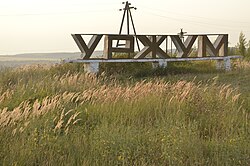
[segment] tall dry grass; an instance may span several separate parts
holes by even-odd
[[[250,69],[250,62],[248,61],[240,60],[236,60],[233,62],[233,66],[237,69],[241,69],[242,70],[246,69]]]
[[[1,75],[0,114],[0,164],[35,165],[59,165],[63,164],[84,165],[246,165],[250,163],[249,154],[249,113],[244,106],[244,102],[238,89],[229,84],[218,84],[218,77],[211,78],[206,81],[200,81],[196,78],[191,81],[181,80],[171,82],[161,78],[156,78],[145,80],[132,80],[122,81],[108,77],[103,74],[98,76],[84,73],[79,71],[79,67],[71,66],[52,66],[48,68],[32,67],[8,71]]]

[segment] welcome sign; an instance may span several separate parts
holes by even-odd
[[[104,38],[103,59],[113,59],[113,53],[126,53],[134,55],[130,59],[138,59],[151,58],[153,59],[157,58],[161,59],[178,58],[189,58],[191,51],[194,47],[194,43],[197,41],[198,43],[197,54],[191,57],[204,57],[209,56],[213,57],[220,56],[227,56],[228,44],[228,34],[212,34],[190,35],[186,35],[185,39],[177,35],[128,35],[106,34],[72,34],[72,36],[79,48],[83,56],[83,59],[91,59],[93,54],[96,49],[102,38]],[[168,51],[168,46],[167,44],[162,49],[162,44],[165,40],[167,42],[169,38],[176,49],[175,56],[170,55]],[[92,37],[87,44],[83,37],[87,35],[91,35]],[[217,36],[213,43],[209,38],[209,36]],[[138,51],[135,52],[135,40],[138,45]],[[139,48],[139,44],[143,46],[142,50]],[[117,44],[121,41],[125,44]],[[113,43],[117,43],[116,45]]]

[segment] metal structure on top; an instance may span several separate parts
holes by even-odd
[[[99,69],[99,63],[106,62],[104,63],[127,62],[152,62],[152,66],[155,67],[159,66],[163,67],[167,67],[167,62],[180,61],[215,60],[217,61],[217,69],[223,69],[230,70],[231,66],[230,59],[241,58],[240,56],[228,56],[228,34],[188,34],[181,29],[181,31],[175,35],[162,34],[152,35],[138,35],[136,32],[134,21],[132,16],[131,9],[136,9],[135,7],[131,7],[131,5],[128,1],[122,3],[126,6],[119,11],[124,11],[123,14],[120,29],[118,34],[71,34],[81,52],[82,58],[75,60],[67,60],[64,62],[79,63],[84,63],[84,71],[92,73],[98,73]],[[98,56],[93,56],[97,48],[100,50],[100,45],[103,47],[102,54]],[[125,21],[125,17],[127,21],[127,34],[122,34]],[[128,58],[113,56],[119,53],[123,53],[128,54]],[[92,36],[88,43],[83,38],[87,36]],[[133,34],[130,34],[130,23],[133,29]],[[136,51],[135,45],[137,45],[137,49]],[[144,47],[140,50],[140,46]]]
[[[148,61],[152,60],[152,62],[163,60],[166,61],[199,60],[206,59],[216,60],[220,59],[224,57],[228,57],[228,34],[188,34],[181,29],[181,31],[175,35],[160,34],[156,35],[138,35],[136,32],[135,26],[131,11],[133,9],[137,10],[135,7],[131,7],[131,5],[128,1],[122,3],[126,6],[119,11],[124,11],[123,14],[119,34],[72,34],[72,36],[79,48],[82,54],[82,59],[78,59],[85,63],[90,62],[94,60],[105,60],[105,62],[116,62],[117,60],[121,62],[129,62],[130,60],[134,62],[139,61]],[[103,49],[102,55],[95,57],[92,56],[98,46],[101,42],[105,42],[101,45],[105,47]],[[117,53],[125,53],[132,56],[130,56],[126,59],[118,57],[113,57]],[[127,34],[122,34],[123,26],[124,28],[125,18],[127,18]],[[89,42],[85,42],[84,36],[90,35],[92,36]],[[130,24],[132,24],[133,30],[133,34],[130,34]],[[138,47],[138,51],[136,51],[135,46],[135,41]],[[141,45],[143,48],[139,49]],[[173,45],[174,47],[174,54],[173,51]],[[212,36],[213,40],[210,40]],[[169,49],[169,45],[171,46]]]
[[[122,34],[122,30],[124,25],[125,19],[126,16],[127,20],[127,35],[130,35],[130,20],[133,28],[134,35],[136,36],[136,31],[135,26],[132,15],[131,10],[131,9],[138,10],[136,9],[138,8],[134,7],[129,6],[132,4],[127,1],[125,2],[121,3],[126,5],[125,6],[123,9],[119,9],[119,11],[124,11],[121,24],[119,32],[119,36],[120,35]],[[119,44],[119,40],[118,39],[116,47],[123,46],[125,45],[123,44]],[[137,37],[136,38],[137,45],[139,52],[140,50],[139,43]]]
[[[182,27],[180,33],[178,33],[178,34],[184,43],[184,35],[188,33],[187,32],[183,32],[183,28]]]

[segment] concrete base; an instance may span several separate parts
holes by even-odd
[[[224,61],[224,69],[227,71],[231,71],[231,62],[230,58],[225,58]]]
[[[153,68],[162,67],[167,67],[167,63],[170,62],[176,62],[195,61],[200,61],[209,60],[209,61],[213,60],[217,61],[216,68],[228,71],[232,70],[231,69],[231,59],[238,59],[243,57],[239,56],[235,55],[237,56],[233,56],[221,57],[222,56],[216,57],[208,57],[184,58],[179,58],[159,59],[85,59],[69,60],[65,60],[62,62],[67,63],[84,63],[84,70],[89,73],[98,73],[99,71],[99,63],[120,63],[141,62],[151,62]]]
[[[99,62],[92,62],[88,63],[84,63],[84,71],[88,73],[98,74],[97,73],[99,72]]]
[[[216,63],[216,69],[219,70],[223,70],[224,66],[223,68],[224,64],[224,60],[217,60]]]
[[[160,61],[159,63],[159,67],[161,67],[166,68],[167,66],[167,62],[163,61]]]
[[[226,58],[223,60],[217,60],[216,65],[216,69],[220,70],[231,71],[231,62],[230,58]]]
[[[165,61],[161,61],[157,62],[152,62],[152,65],[153,69],[161,67],[162,68],[166,68],[167,66],[167,62]]]

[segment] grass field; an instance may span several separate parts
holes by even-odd
[[[213,62],[206,62],[170,64],[167,69],[150,69],[150,64],[128,64],[122,67],[122,64],[102,65],[101,70],[105,72],[96,76],[84,73],[82,64],[46,65],[27,66],[13,69],[3,69],[0,73],[0,165],[147,165],[219,165],[250,165],[250,85],[250,62],[239,62],[235,61],[233,66],[234,70],[230,72],[216,71]]]

